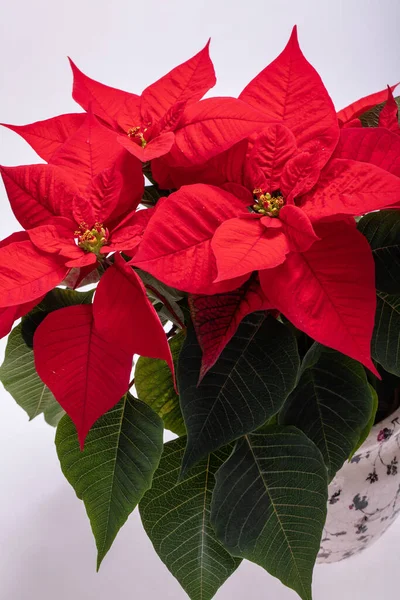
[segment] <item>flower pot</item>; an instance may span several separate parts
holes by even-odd
[[[350,461],[345,463],[329,486],[328,514],[317,562],[328,563],[342,560],[360,552],[376,541],[395,520],[400,511],[400,407],[389,417],[373,427],[368,438]]]

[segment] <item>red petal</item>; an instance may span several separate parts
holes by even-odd
[[[85,118],[85,113],[77,113],[73,114],[67,114],[25,125],[20,126],[7,124],[1,124],[19,134],[35,151],[44,161],[49,162],[54,154],[67,139],[76,132],[83,122]]]
[[[294,136],[289,129],[280,124],[275,124],[266,128],[256,139],[246,161],[245,172],[246,181],[251,189],[259,188],[266,192],[273,192],[280,189],[280,183],[282,172],[287,162],[297,150],[296,141]]]
[[[10,332],[15,321],[25,315],[33,309],[43,298],[43,296],[35,300],[21,305],[0,308],[0,338],[4,337]]]
[[[220,186],[226,182],[234,182],[243,185],[244,177],[243,173],[248,143],[246,139],[236,144],[226,151],[209,160],[205,164],[196,166],[175,168],[169,165],[168,157],[154,160],[152,163],[152,175],[162,189],[176,189],[182,186],[197,183],[202,183]]]
[[[379,117],[379,127],[383,127],[388,129],[392,131],[397,134],[400,134],[400,130],[398,118],[398,107],[391,90],[388,85],[388,96],[385,105],[381,111]]]
[[[129,252],[135,249],[141,241],[147,226],[154,212],[154,208],[144,209],[136,212],[127,219],[116,229],[112,232],[111,236],[110,243],[102,248],[102,253],[106,253],[114,251],[126,252],[129,256]]]
[[[243,201],[245,206],[251,206],[254,202],[254,197],[252,193],[246,188],[244,186],[237,183],[224,183],[221,187],[225,190],[238,198]],[[252,213],[248,213],[249,217]]]
[[[1,167],[1,172],[11,206],[16,217],[22,226],[27,229],[37,226],[56,215],[70,216],[72,211],[72,198],[77,193],[77,189],[72,179],[59,168],[51,165],[35,165],[12,167]]]
[[[270,121],[280,121],[294,133],[299,149],[306,150],[314,149],[318,152],[320,169],[326,164],[334,149],[338,140],[339,132],[336,113],[332,102],[318,74],[305,58],[301,51],[298,43],[296,26],[294,27],[291,37],[286,47],[278,57],[248,84],[239,97],[241,99],[267,115]]]
[[[12,306],[0,308],[0,339],[6,336],[11,330],[15,321],[18,317],[17,316],[18,306]]]
[[[307,152],[303,152],[298,154],[289,160],[284,167],[281,178],[279,188],[282,192],[285,198],[287,203],[292,203],[296,197],[300,196],[310,191],[319,179],[320,171],[318,163],[318,158],[315,154],[311,154]]]
[[[360,119],[359,118],[355,118],[346,123],[342,125],[343,128],[354,127],[362,127],[362,124]]]
[[[265,228],[279,229],[283,229],[283,224],[281,220],[277,218],[273,218],[268,216],[263,216],[260,221]],[[257,215],[253,214],[249,214],[247,218],[252,218],[256,217],[257,219]]]
[[[27,232],[31,241],[37,248],[43,252],[61,254],[64,256],[72,258],[78,258],[84,252],[75,244],[74,237],[74,232],[76,228],[76,224],[68,219],[61,217],[55,217],[45,224],[29,230]]]
[[[344,159],[333,159],[321,174],[321,177],[315,190],[303,197],[301,207],[313,221],[330,217],[340,217],[344,215],[355,216],[383,208],[398,201],[400,197],[400,179],[373,165]]]
[[[165,332],[156,311],[147,297],[145,288],[141,280],[132,268],[122,259],[120,255],[116,253],[114,265],[108,269],[101,279],[96,292],[93,308],[94,319],[97,329],[104,339],[110,340],[112,344],[118,345],[129,353],[165,360],[173,372],[174,368],[170,349]]]
[[[284,224],[284,231],[289,241],[289,246],[292,251],[300,252],[304,252],[310,248],[316,241],[320,239],[316,234],[310,220],[303,210],[293,205],[284,205],[279,214],[279,218]]]
[[[130,115],[132,119],[131,126],[136,126],[140,125],[140,96],[123,91],[100,83],[88,77],[81,72],[70,59],[70,62],[74,77],[73,90],[73,98],[85,111],[91,111],[113,128],[118,128],[118,119],[126,115]]]
[[[141,161],[146,162],[165,155],[169,152],[174,143],[175,137],[171,131],[160,135],[150,141],[143,147],[132,140],[127,136],[118,136],[117,139],[119,143],[130,153]]]
[[[87,187],[98,174],[112,166],[122,152],[121,148],[117,141],[117,136],[112,131],[100,124],[94,115],[88,114],[83,124],[59,149],[52,157],[52,164],[61,167],[77,184],[81,192],[85,192]]]
[[[34,338],[34,352],[36,369],[40,377],[53,393],[57,400],[75,423],[82,449],[87,432],[96,420],[115,405],[127,391],[132,365],[132,355],[116,344],[104,339],[95,326],[91,305],[78,305],[57,310],[49,314],[36,330]]]
[[[243,283],[236,280],[217,285],[212,283],[217,275],[215,260],[211,247],[211,240],[218,226],[226,219],[232,218],[247,211],[245,205],[234,196],[218,188],[200,184],[183,187],[178,191],[159,201],[147,227],[138,251],[132,262],[136,266],[140,267],[168,285],[193,293],[217,293],[234,289]]]
[[[85,192],[86,203],[91,205],[85,209],[93,217],[92,221],[84,218],[76,222],[84,221],[93,223],[97,221],[109,224],[111,229],[115,220],[119,221],[121,216],[136,208],[142,198],[144,187],[144,178],[142,172],[142,165],[138,160],[123,150],[115,162],[108,168],[99,173],[90,183]],[[75,209],[79,208],[75,204]]]
[[[339,142],[334,154],[334,158],[353,159],[358,161],[370,163],[400,177],[400,137],[391,132],[383,128],[364,128],[360,129],[342,129]]]
[[[171,151],[171,164],[176,167],[183,166],[188,166],[200,164],[225,151],[257,130],[265,127],[266,117],[239,100],[232,98],[210,98],[190,106],[185,110],[178,127],[175,131],[175,145]]]
[[[29,236],[27,232],[25,231],[19,231],[21,232],[16,232],[12,234],[6,238],[0,241],[0,248],[1,248],[15,242],[24,241],[29,240]]]
[[[376,373],[370,354],[370,346],[374,324],[376,301],[374,260],[368,242],[354,227],[343,223],[331,223],[318,227],[317,232],[321,238],[305,254],[295,253],[290,255],[284,264],[273,270],[266,270],[260,273],[260,280],[264,291],[273,306],[285,315],[294,325],[320,343],[337,350],[359,361],[372,371]]]
[[[361,115],[374,107],[378,104],[385,102],[387,98],[387,89],[385,89],[364,97],[354,102],[337,113],[337,116],[342,125]],[[398,84],[390,87],[391,91],[394,91]]]
[[[259,219],[249,219],[233,218],[223,223],[217,230],[212,240],[211,246],[216,258],[218,273],[217,282],[248,274],[256,270],[273,268],[282,263],[290,249],[287,237],[283,231],[275,229],[265,228]]]
[[[235,333],[240,323],[245,316],[253,312],[270,308],[269,304],[262,291],[259,282],[252,277],[238,289],[226,294],[217,294],[213,296],[188,296],[192,319],[196,332],[198,340],[203,352],[202,365],[200,373],[199,382],[215,363],[223,350]]]
[[[53,255],[40,252],[30,241],[14,242],[0,249],[0,307],[23,304],[37,299],[61,283],[68,270],[65,266],[63,261]]]
[[[67,261],[66,266],[70,268],[83,268],[92,266],[94,268],[97,262],[97,256],[93,253],[87,253],[81,252],[81,255],[78,257]]]
[[[179,102],[187,102],[192,103],[200,100],[205,93],[216,84],[214,68],[209,55],[209,41],[202,50],[190,59],[172,70],[166,75],[145,89],[142,94],[141,112],[143,124],[144,122],[162,118],[168,110],[175,104]]]
[[[185,100],[183,101],[178,101],[176,104],[172,105],[165,115],[161,119],[157,124],[153,125],[150,129],[151,137],[155,137],[157,135],[161,132],[173,132],[177,127],[182,117],[184,111],[187,105],[191,103]]]
[[[123,187],[123,177],[116,163],[109,168],[106,169],[93,178],[87,189],[85,197],[90,204],[90,212],[93,220],[81,219],[85,222],[92,223],[98,222],[102,223],[106,222],[114,211],[118,203],[120,193]],[[75,210],[78,208],[75,203]]]

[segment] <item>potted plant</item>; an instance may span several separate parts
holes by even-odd
[[[321,79],[300,51],[295,28],[283,53],[247,85],[238,98],[201,98],[216,82],[207,47],[143,91],[140,96],[105,86],[84,75],[73,63],[73,97],[85,112],[63,115],[24,126],[8,125],[30,144],[46,163],[0,169],[11,206],[22,228],[0,243],[0,333],[9,337],[0,380],[31,418],[41,413],[50,424],[57,425],[56,446],[61,468],[86,508],[97,545],[99,567],[118,532],[136,506],[157,553],[192,599],[211,599],[244,558],[257,563],[307,600],[311,598],[312,571],[316,560],[335,560],[367,546],[393,519],[398,510],[398,419],[400,371],[400,133],[394,88],[373,94],[337,113]],[[163,445],[163,428],[173,431],[178,437]],[[371,514],[372,489],[379,505]],[[343,518],[350,527],[343,533]]]

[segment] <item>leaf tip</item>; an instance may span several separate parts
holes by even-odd
[[[105,554],[99,551],[97,556],[96,569],[96,573],[98,573],[100,569],[103,559],[104,561]]]
[[[291,35],[289,41],[298,44],[298,33],[297,24],[295,24],[292,29]]]

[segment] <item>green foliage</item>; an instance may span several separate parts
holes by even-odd
[[[400,294],[400,210],[386,210],[368,214],[361,219],[358,224],[358,228],[367,239],[372,249],[375,262],[376,272],[376,286],[378,290],[390,294]]]
[[[299,357],[295,337],[290,330],[271,316],[267,316],[263,313],[253,313],[245,318],[215,364],[208,372],[198,386],[198,382],[202,357],[202,352],[193,329],[189,331],[179,359],[178,370],[178,380],[181,399],[181,406],[188,435],[187,446],[182,468],[184,472],[205,456],[241,436],[259,427],[278,412],[295,385],[299,366]]]
[[[210,524],[210,507],[211,497],[214,486],[214,474],[229,456],[230,448],[221,450],[200,462],[192,469],[189,479],[178,481],[178,476],[185,448],[185,438],[180,438],[166,444],[159,467],[154,477],[152,488],[146,494],[140,503],[139,508],[144,527],[160,558],[179,582],[192,600],[211,600],[218,589],[239,565],[241,561],[230,556],[217,540]]]
[[[372,340],[372,356],[386,371],[400,377],[400,295],[391,295],[380,292],[377,293],[377,306],[375,323],[375,327]]]
[[[336,474],[360,440],[368,425],[373,408],[373,400],[363,365],[340,353],[315,343],[303,360],[301,377],[296,387],[287,400],[279,416],[279,423],[286,425],[292,425],[303,431],[317,446],[324,459],[330,479]]]
[[[378,395],[376,391],[370,383],[369,387],[372,400],[372,403],[370,415],[368,422],[366,426],[363,430],[358,441],[349,457],[350,460],[357,451],[367,439],[372,428],[375,422],[379,404],[379,400]]]
[[[118,532],[145,493],[151,486],[153,475],[159,463],[163,446],[163,428],[161,419],[146,405],[127,394],[118,404],[99,419],[91,429],[86,439],[84,450],[81,452],[74,424],[67,415],[61,420],[57,429],[56,446],[63,473],[74,489],[78,497],[84,501],[98,550],[98,568],[110,548]]]
[[[261,566],[299,594],[303,600],[311,600],[311,587],[313,567],[319,548],[326,516],[327,494],[327,475],[322,456],[314,444],[300,431],[293,427],[268,426],[239,440],[233,453],[217,472],[211,508],[211,521],[218,539],[232,555],[245,558]]]
[[[145,186],[143,195],[142,204],[148,207],[152,207],[156,205],[160,198],[165,197],[170,195],[171,190],[164,190],[160,189],[153,179],[150,169],[144,169],[144,175],[154,184]]]
[[[179,403],[179,397],[175,390],[171,372],[165,361],[161,360],[144,357],[140,357],[137,363],[135,371],[135,383],[136,389],[139,399],[151,407],[163,420],[165,428],[170,430],[179,436],[185,435],[186,431]],[[178,359],[185,337],[185,332],[183,330],[173,337],[170,343],[171,352],[176,369]]]
[[[162,303],[161,307],[157,306],[156,309],[162,320],[168,321],[169,320],[179,327],[183,327],[185,322],[184,315],[181,306],[177,303],[183,298],[182,293],[166,285],[159,281],[150,274],[137,268],[137,272],[146,288],[149,297],[155,304]]]
[[[22,335],[22,324],[19,324],[10,334],[8,340],[6,349],[4,362],[0,368],[0,380],[6,389],[14,399],[25,411],[31,420],[42,412],[47,423],[51,425],[55,426],[65,413],[50,391],[37,374],[34,361],[33,350],[25,342]]]

